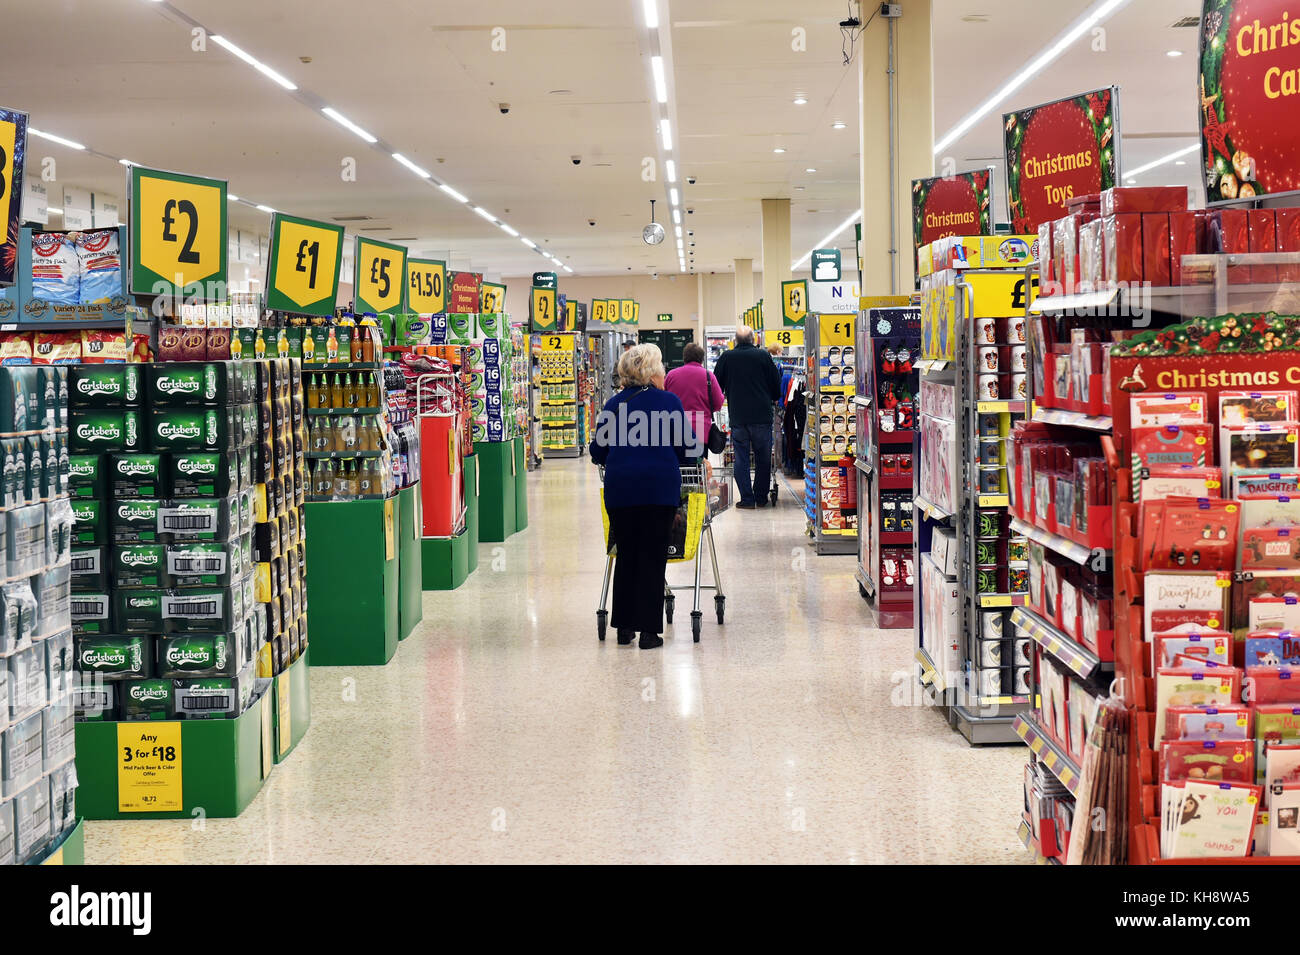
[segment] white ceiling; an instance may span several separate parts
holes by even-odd
[[[403,239],[416,251],[451,251],[454,265],[514,276],[549,267],[545,260],[319,113],[310,97],[329,104],[586,275],[677,270],[672,240],[653,250],[638,239],[653,197],[661,223],[669,218],[663,183],[642,181],[642,157],[659,155],[642,0],[561,0],[545,5],[506,0],[262,0],[9,0],[0,44],[2,104],[29,110],[35,126],[143,164],[227,178],[233,194],[315,219],[368,214],[376,238]],[[857,63],[844,67],[837,21],[845,15],[845,0],[659,0],[671,20],[670,46],[679,174],[699,181],[682,187],[699,270],[729,270],[733,258],[761,259],[759,199],[792,196],[793,258],[803,253],[858,207]],[[1199,11],[1199,0],[1133,0],[1107,23],[1104,51],[1086,37],[949,149],[959,168],[987,164],[1001,153],[1000,112],[1116,82],[1123,88],[1123,165],[1130,169],[1195,141],[1195,29],[1171,30],[1169,23]],[[935,135],[942,135],[1082,14],[1091,0],[934,0]],[[122,195],[126,170],[111,160],[33,139],[31,155],[56,158],[58,182]],[[209,41],[207,53],[192,51],[190,26],[173,10],[229,38],[303,88],[298,99]],[[1198,181],[1195,155],[1182,167],[1161,167],[1142,182]],[[232,206],[231,228],[266,231],[267,216],[248,206]],[[339,172],[346,156],[357,159],[358,181],[344,182]],[[791,49],[791,29],[806,29],[807,52]],[[505,51],[493,52],[494,27],[504,28]],[[984,13],[987,23],[961,19]]]

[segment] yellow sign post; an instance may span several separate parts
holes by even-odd
[[[121,722],[117,724],[117,744],[118,812],[179,812],[183,810],[182,766],[182,724],[178,721],[162,722]]]

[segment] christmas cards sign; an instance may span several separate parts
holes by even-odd
[[[1014,234],[1035,233],[1039,224],[1065,216],[1065,202],[1074,197],[1098,193],[1117,184],[1119,131],[1118,126],[1118,87],[1111,87],[1004,114],[1004,137],[1008,183],[1008,201]]]
[[[957,174],[952,176],[912,180],[913,258],[914,271],[917,266],[917,250],[939,239],[957,235],[985,235],[991,233],[990,222],[991,193],[990,188],[990,168]]]
[[[1295,147],[1295,118],[1300,106],[1300,0],[1205,0],[1200,30],[1199,116],[1203,163],[1208,202],[1212,203],[1300,189],[1300,158]]]

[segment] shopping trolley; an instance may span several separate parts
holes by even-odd
[[[681,466],[681,489],[686,508],[686,531],[683,549],[680,554],[670,552],[669,563],[685,563],[694,560],[694,584],[673,586],[664,580],[665,622],[672,625],[675,606],[675,590],[693,590],[693,603],[691,622],[693,641],[699,643],[703,613],[700,608],[701,591],[713,590],[717,624],[724,624],[726,598],[722,588],[712,530],[712,520],[731,505],[732,468],[711,466],[703,461]],[[617,549],[607,544],[607,556],[597,617],[599,640],[605,641],[608,618],[607,602]],[[706,540],[712,569],[712,584],[702,584],[702,553]],[[609,523],[602,492],[601,509],[605,540],[609,540]],[[604,467],[600,471],[603,483]]]

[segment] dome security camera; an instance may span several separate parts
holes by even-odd
[[[690,215],[694,214],[695,209],[691,208],[686,209],[688,215]]]
[[[576,166],[580,165],[582,161],[582,157],[578,155],[573,155],[575,156],[571,156],[571,160],[572,164]]]
[[[597,223],[595,219],[594,218],[588,220],[588,225],[592,227],[595,227]]]
[[[499,103],[498,106],[499,112],[503,115],[507,115],[510,111],[510,104],[506,103]]]
[[[696,177],[689,176],[685,179],[688,185],[692,185],[696,184]]]

